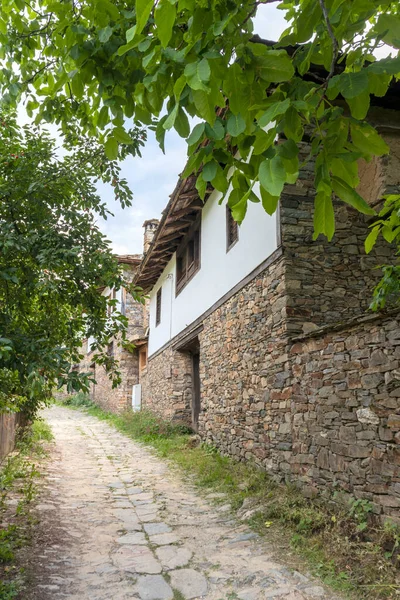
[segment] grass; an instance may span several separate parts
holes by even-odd
[[[17,444],[16,450],[0,463],[0,600],[8,600],[17,597],[23,577],[17,564],[16,555],[17,551],[24,546],[29,544],[34,525],[34,520],[30,513],[30,506],[37,493],[37,478],[39,474],[36,463],[46,455],[44,444],[53,438],[50,427],[43,420],[36,420],[31,426],[26,429]],[[10,499],[17,500],[16,504],[11,504]]]
[[[372,513],[372,507],[368,501],[353,499],[348,505],[341,502],[339,497],[327,499],[306,499],[294,485],[278,485],[263,471],[251,464],[237,462],[220,454],[216,448],[204,444],[196,445],[187,428],[169,423],[146,411],[116,415],[103,411],[86,397],[84,401],[81,397],[76,405],[72,397],[70,407],[85,407],[85,412],[111,424],[127,436],[153,447],[159,455],[173,461],[198,488],[226,494],[222,502],[229,501],[235,511],[240,509],[244,503],[254,510],[248,521],[249,526],[259,533],[267,536],[275,547],[279,547],[286,556],[296,554],[306,561],[307,567],[325,583],[348,597],[375,600],[400,598],[400,528],[388,523],[382,525]]]

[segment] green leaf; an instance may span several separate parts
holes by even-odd
[[[136,33],[137,25],[134,25],[126,31],[126,39],[128,45],[134,38]]]
[[[336,87],[343,96],[345,98],[354,98],[359,95],[368,90],[368,77],[366,69],[364,69],[358,72],[343,73],[332,78],[329,83],[329,87]]]
[[[382,97],[386,95],[391,80],[391,76],[382,74],[378,75],[379,74],[368,72],[369,86],[369,92],[374,95],[378,97]]]
[[[204,155],[204,149],[196,153],[192,154],[187,162],[183,171],[181,175],[182,178],[186,178],[191,174],[197,172],[202,162],[202,159]]]
[[[360,212],[364,214],[371,215],[375,215],[376,213],[358,193],[343,180],[335,176],[332,176],[332,186],[333,190],[338,197],[345,202]]]
[[[256,57],[256,70],[261,78],[265,81],[270,82],[284,82],[290,80],[294,74],[294,68],[291,60],[285,50],[268,50],[262,55]]]
[[[109,0],[98,0],[97,10],[101,12],[102,11],[110,15],[112,19],[116,21],[119,19],[120,15],[118,8]]]
[[[114,128],[112,133],[115,138],[119,143],[127,144],[131,144],[134,142],[133,141],[130,135],[125,131],[123,127],[116,127],[118,128]]]
[[[199,176],[196,181],[196,182],[195,186],[198,192],[201,199],[204,200],[205,198],[206,191],[207,187],[207,183],[202,176]]]
[[[199,61],[190,63],[185,66],[184,74],[186,77],[188,85],[194,90],[201,90],[205,91],[209,88],[204,84],[209,81],[211,72],[209,64],[207,59],[204,58]]]
[[[277,208],[279,201],[279,196],[274,196],[267,192],[261,185],[260,190],[262,205],[267,214],[272,215],[274,214]]]
[[[157,125],[156,130],[156,138],[163,153],[165,154],[165,136],[166,130],[164,127],[164,123],[167,118],[167,114],[160,119],[160,120]]]
[[[184,110],[180,106],[175,122],[175,129],[182,138],[187,138],[190,132],[190,127],[189,123],[188,118]]]
[[[389,153],[389,148],[385,141],[381,138],[375,129],[367,124],[351,123],[350,127],[352,140],[355,147],[365,154],[373,154],[379,156],[384,155]]]
[[[174,125],[175,121],[176,120],[179,108],[179,103],[176,103],[174,107],[170,113],[168,115],[163,125],[163,129],[167,130],[171,129]]]
[[[103,128],[107,125],[109,121],[108,108],[107,106],[103,106],[100,111],[99,114],[97,122],[98,127]]]
[[[266,110],[260,118],[258,118],[258,123],[260,127],[265,127],[271,122],[275,120],[276,116],[280,115],[286,112],[290,105],[290,99],[288,98],[283,101],[280,101],[273,104]]]
[[[379,17],[378,21],[375,27],[375,31],[380,34],[381,37],[387,44],[396,46],[398,49],[400,38],[400,16],[381,13]]]
[[[376,226],[372,228],[365,241],[365,251],[368,255],[370,253],[375,244],[380,232],[380,226]]]
[[[256,156],[261,154],[273,145],[276,134],[276,129],[270,129],[266,132],[260,129],[256,132],[256,139],[253,145],[253,155]]]
[[[287,139],[282,143],[278,144],[277,149],[280,156],[285,159],[290,160],[295,159],[298,155],[299,149],[296,143],[291,139]]]
[[[229,97],[229,106],[230,110],[233,114],[237,114],[242,111],[244,114],[248,107],[249,87],[246,81],[245,81],[242,69],[236,61],[224,72],[223,90],[227,97]]]
[[[225,130],[223,125],[221,121],[217,119],[212,128],[207,122],[206,127],[206,135],[211,139],[220,140],[224,139],[225,135]]]
[[[197,144],[202,137],[204,133],[205,129],[205,123],[203,122],[204,123],[200,123],[195,126],[187,139],[187,142],[188,146],[193,146],[191,145]]]
[[[380,74],[396,75],[400,73],[400,56],[398,56],[393,58],[389,57],[380,60],[373,63],[367,67],[368,72]]]
[[[171,38],[176,16],[176,9],[175,5],[168,0],[160,0],[155,11],[155,21],[157,28],[158,36],[163,47],[165,48],[168,44]]]
[[[333,175],[338,177],[342,179],[347,182],[350,186],[354,188],[358,185],[359,181],[358,174],[358,166],[356,161],[350,162],[336,157],[331,160],[329,167]]]
[[[215,176],[212,181],[212,184],[214,188],[224,194],[225,194],[229,186],[229,183],[220,165],[216,163],[217,165],[217,171]]]
[[[113,137],[112,136],[107,139],[107,140],[104,147],[106,156],[110,160],[116,160],[118,157],[118,144],[117,140]]]
[[[175,99],[178,101],[180,98],[182,92],[186,85],[186,77],[182,74],[176,81],[174,85],[174,91]]]
[[[277,196],[279,197],[283,189],[286,179],[286,171],[283,165],[282,160],[278,155],[273,158],[264,160],[259,167],[259,179],[262,187],[273,196]]]
[[[301,119],[296,109],[292,106],[285,112],[284,123],[284,132],[287,138],[290,138],[297,142],[301,141],[303,137],[303,127]]]
[[[192,90],[193,99],[194,103],[199,115],[204,119],[211,125],[213,125],[215,121],[216,117],[215,110],[215,106],[209,94],[202,90]]]
[[[249,192],[243,193],[242,189],[233,189],[230,194],[228,200],[228,206],[230,207],[232,216],[234,220],[241,224],[244,219],[247,211],[247,207]]]
[[[122,56],[132,49],[135,45],[135,43],[132,39],[130,42],[126,44],[119,47],[117,53],[118,56]]]
[[[136,12],[136,35],[140,34],[147,22],[151,12],[154,4],[153,0],[136,0],[135,4]]]
[[[227,121],[227,133],[234,137],[238,136],[246,130],[246,123],[242,116],[241,117],[240,113],[237,115],[231,114]]]
[[[210,161],[204,165],[202,172],[202,176],[204,180],[208,182],[213,180],[217,173],[217,163],[214,161]]]
[[[314,232],[313,239],[316,240],[319,234],[324,234],[330,242],[335,232],[335,219],[332,199],[331,195],[324,192],[318,192],[315,197],[314,212]]]
[[[79,72],[77,72],[72,78],[70,84],[71,82],[71,88],[73,93],[77,98],[81,98],[83,96],[84,88],[82,80]]]
[[[367,115],[370,105],[370,94],[368,90],[366,90],[354,98],[346,98],[346,101],[349,106],[352,117],[356,119],[363,120]]]
[[[98,37],[100,42],[102,43],[106,43],[110,38],[113,32],[113,28],[109,26],[107,26],[104,28],[99,30]]]

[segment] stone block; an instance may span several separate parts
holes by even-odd
[[[380,505],[385,507],[396,508],[400,508],[400,498],[395,497],[390,495],[377,495],[379,496],[374,496],[374,501],[378,503]]]
[[[378,425],[380,421],[379,417],[376,414],[376,413],[369,408],[361,408],[356,411],[357,418],[359,422],[367,424],[371,424]]]
[[[387,427],[388,427],[395,430],[400,430],[400,414],[390,414],[387,421]]]

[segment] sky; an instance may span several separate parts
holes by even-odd
[[[146,145],[142,152],[142,157],[128,158],[122,164],[122,175],[128,182],[134,196],[132,206],[123,210],[114,199],[111,187],[102,184],[98,186],[99,193],[115,216],[104,221],[98,220],[100,228],[112,243],[113,249],[117,254],[141,254],[143,247],[143,222],[148,219],[161,218],[161,213],[167,204],[177,182],[179,175],[183,170],[187,159],[185,140],[174,131],[167,132],[165,146],[165,156],[161,151],[155,139],[153,132],[149,131]],[[287,25],[283,18],[283,12],[278,10],[274,5],[260,6],[255,21],[255,32],[265,39],[277,40]]]

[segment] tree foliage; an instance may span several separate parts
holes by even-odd
[[[116,303],[98,292],[101,285],[118,289],[126,284],[109,243],[96,224],[96,216],[108,217],[109,212],[96,193],[95,182],[100,178],[113,184],[117,198],[125,205],[130,205],[131,193],[125,181],[119,178],[119,166],[107,159],[102,146],[89,141],[66,140],[67,153],[61,159],[50,136],[36,127],[26,126],[21,130],[10,115],[0,117],[0,338],[0,411],[11,408],[34,412],[39,402],[49,396],[54,385],[67,385],[68,389],[87,389],[88,376],[71,370],[72,365],[79,362],[82,340],[89,335],[96,339],[97,361],[113,369],[112,359],[102,352],[111,337],[119,335],[124,339],[126,319],[116,311],[108,317],[107,305]]]
[[[4,0],[1,7],[0,42],[6,67],[0,73],[0,83],[5,101],[14,104],[22,97],[27,99],[27,110],[38,118],[60,123],[65,129],[73,118],[82,132],[99,137],[110,160],[117,158],[119,144],[128,144],[132,134],[126,131],[126,118],[133,118],[135,122],[155,128],[158,141],[163,149],[165,132],[173,128],[187,140],[190,159],[185,174],[202,169],[197,182],[198,193],[204,198],[208,181],[223,193],[229,192],[229,203],[237,220],[244,219],[248,201],[258,201],[253,189],[255,182],[260,182],[263,207],[273,213],[284,184],[297,182],[299,170],[297,143],[307,131],[311,138],[312,154],[316,161],[315,178],[316,197],[315,235],[322,233],[331,239],[335,230],[332,194],[366,214],[374,212],[355,191],[358,182],[357,159],[388,153],[388,146],[365,120],[372,95],[383,96],[394,78],[400,73],[400,3],[387,0],[284,0],[277,7],[284,12],[288,26],[277,44],[266,44],[253,35],[253,19],[259,4],[272,4],[274,0],[236,2],[231,0],[137,0],[133,3],[122,0],[39,0],[31,4],[22,0]],[[378,61],[373,54],[384,43],[393,49],[393,56]],[[202,120],[190,131],[190,117],[197,117]],[[277,134],[283,134],[285,141],[279,145],[273,144]]]

